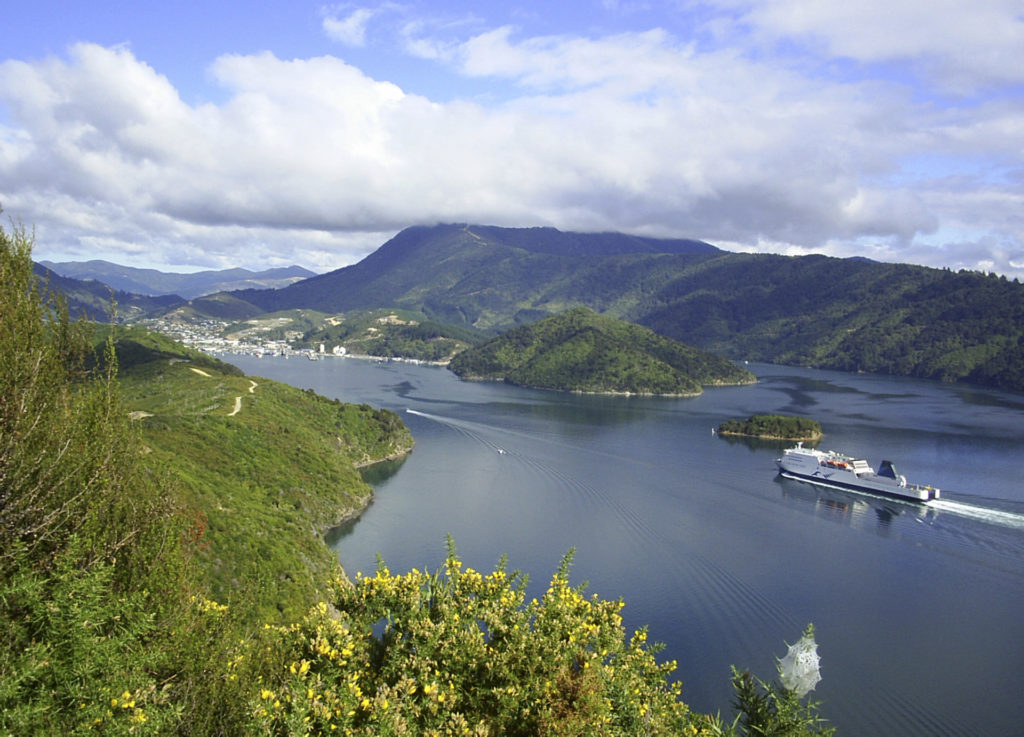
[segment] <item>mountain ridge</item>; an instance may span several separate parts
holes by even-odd
[[[234,291],[247,288],[279,288],[316,275],[312,271],[296,265],[255,271],[240,267],[220,270],[207,270],[189,273],[177,272],[166,272],[155,269],[130,267],[99,259],[84,261],[71,261],[63,262],[39,261],[41,265],[63,277],[85,281],[94,280],[120,291],[147,296],[177,295],[186,299],[191,299],[223,291]]]
[[[538,319],[581,303],[578,299],[568,301],[556,291],[547,298],[528,295],[537,280],[545,276],[566,284],[572,281],[582,261],[626,264],[659,257],[689,261],[711,257],[725,252],[705,242],[685,239],[657,239],[614,233],[571,233],[549,228],[507,228],[461,224],[407,227],[360,262],[276,291],[244,290],[234,295],[271,312],[300,305],[327,312],[395,306],[421,310],[439,321],[493,330]],[[447,293],[468,298],[448,300]]]
[[[132,321],[164,313],[183,304],[184,300],[176,295],[147,296],[116,289],[102,282],[61,276],[40,263],[33,263],[33,270],[37,278],[64,296],[71,314],[84,315],[89,319],[104,322],[112,318],[116,321]]]
[[[408,227],[358,263],[275,290],[246,290],[220,293],[192,301],[190,309],[237,319],[262,313],[294,309],[314,309],[327,314],[382,309],[410,310],[436,322],[493,334],[580,306],[653,329],[659,334],[729,358],[850,371],[909,376],[1024,391],[1024,284],[994,275],[874,261],[860,257],[842,259],[821,255],[795,256],[727,252],[700,241],[647,239],[619,234],[572,234],[548,228],[506,228],[461,224]]]

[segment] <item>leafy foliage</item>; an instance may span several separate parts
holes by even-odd
[[[835,734],[835,728],[828,725],[820,715],[820,704],[812,700],[805,703],[801,698],[820,680],[813,625],[808,625],[801,639],[778,664],[782,685],[764,682],[747,672],[733,668],[732,683],[735,694],[734,705],[739,712],[738,723],[744,735],[763,737],[798,737],[806,735],[820,735],[830,737]]]
[[[62,299],[41,289],[31,267],[31,236],[20,227],[0,233],[0,604],[0,733],[22,734],[171,732],[180,723],[223,723],[221,715],[238,714],[230,705],[239,697],[216,686],[217,657],[238,635],[230,626],[215,633],[203,624],[203,613],[197,606],[193,548],[174,480],[147,466],[116,379],[117,363],[112,342],[102,343],[102,360],[90,360],[89,326],[71,321]]]
[[[777,439],[814,441],[821,438],[823,433],[820,423],[809,418],[793,416],[777,415],[753,415],[745,420],[729,420],[719,424],[718,433],[722,435],[737,435]]]
[[[584,597],[584,588],[569,586],[567,556],[542,599],[525,602],[525,578],[518,572],[507,572],[503,561],[487,576],[465,567],[451,548],[443,573],[412,572],[394,576],[382,563],[374,576],[335,582],[333,593],[336,616],[323,604],[296,627],[279,629],[280,646],[290,667],[262,689],[254,706],[257,717],[273,734],[292,734],[302,730],[372,735],[417,734],[585,735],[694,734],[707,722],[677,699],[681,686],[665,681],[676,663],[658,663],[642,629],[627,640],[619,613],[623,602]]]
[[[694,713],[679,699],[681,684],[668,680],[677,663],[656,661],[661,646],[648,644],[646,628],[627,636],[619,613],[624,603],[585,596],[585,586],[569,585],[570,550],[541,598],[526,601],[526,577],[519,571],[508,572],[504,558],[489,575],[464,567],[449,538],[449,552],[443,571],[393,575],[381,560],[374,576],[333,581],[331,603],[319,603],[299,624],[273,629],[267,641],[280,666],[264,674],[249,706],[264,734],[439,735],[662,735],[735,737],[761,735],[797,737],[834,734],[824,726],[814,702],[804,704],[795,692],[734,671],[738,719],[729,725],[716,716]]]
[[[598,315],[585,308],[577,308],[534,324],[517,328],[455,357],[450,364],[450,369],[463,378],[501,379],[519,385],[562,390],[594,392],[623,392],[649,394],[700,394],[702,385],[753,382],[753,375],[728,361],[664,338],[638,326]]]
[[[4,318],[0,322],[0,517],[0,573],[6,564],[23,555],[41,561],[69,550],[69,540],[77,541],[73,554],[88,562],[115,557],[122,548],[135,548],[151,514],[159,517],[164,506],[158,495],[139,477],[129,421],[120,404],[112,345],[104,346],[107,362],[102,370],[90,370],[86,360],[91,351],[86,324],[71,322],[66,304],[57,294],[42,295],[32,270],[30,235],[18,228],[10,235],[0,228],[0,285]]]

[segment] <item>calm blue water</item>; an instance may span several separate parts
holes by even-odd
[[[373,571],[379,552],[392,570],[439,567],[445,555],[445,534],[451,533],[466,564],[489,570],[503,553],[542,590],[567,550],[576,548],[573,580],[606,598],[624,598],[627,627],[650,626],[651,640],[667,643],[662,657],[678,659],[684,699],[698,710],[729,712],[729,664],[747,667],[763,678],[775,677],[774,661],[811,621],[817,628],[823,679],[814,693],[843,735],[1024,735],[1024,396],[909,380],[757,365],[758,385],[715,389],[691,400],[580,396],[461,381],[442,368],[337,359],[318,361],[231,357],[243,370],[350,401],[399,410],[418,442],[406,461],[374,472],[375,500],[364,516],[330,540],[349,573]],[[798,413],[821,420],[827,434],[821,445],[878,461],[890,458],[910,480],[943,488],[943,503],[931,509],[824,491],[775,476],[779,444],[721,439],[710,432],[721,421],[758,412]]]

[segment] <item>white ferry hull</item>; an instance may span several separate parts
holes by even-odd
[[[803,448],[801,443],[793,448],[785,450],[782,457],[777,460],[780,475],[813,484],[851,491],[878,495],[905,501],[923,503],[939,497],[939,489],[907,483],[905,478],[897,474],[891,463],[883,460],[882,473],[876,473],[864,460],[856,459],[831,451],[821,451]]]

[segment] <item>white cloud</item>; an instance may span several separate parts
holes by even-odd
[[[400,228],[416,223],[464,221],[680,236],[788,252],[913,253],[920,262],[939,264],[954,255],[1018,273],[1024,232],[1019,183],[1006,170],[1021,169],[1021,101],[1006,98],[953,110],[918,102],[907,88],[884,80],[849,81],[817,75],[733,48],[701,48],[661,30],[588,38],[573,36],[518,37],[521,32],[505,26],[461,39],[429,33],[437,24],[408,25],[400,40],[424,44],[417,52],[478,81],[497,80],[516,92],[489,106],[465,99],[439,103],[376,79],[333,56],[282,61],[271,53],[223,56],[210,69],[226,94],[222,104],[189,105],[166,78],[124,48],[75,45],[66,60],[0,63],[0,97],[11,111],[7,128],[0,131],[0,199],[9,213],[40,226],[40,247],[52,242],[65,250],[146,251],[157,264],[196,259],[204,265],[293,261],[324,267],[352,262]],[[938,154],[971,163],[972,171],[909,167]],[[825,23],[812,20],[773,20],[774,28],[824,35]],[[940,240],[950,227],[975,229],[978,254],[967,254],[963,239]],[[362,34],[369,16],[354,10],[338,22]]]
[[[375,16],[375,10],[368,8],[359,8],[352,11],[344,18],[339,18],[332,15],[326,15],[322,22],[323,29],[329,37],[346,45],[358,47],[364,46],[366,42],[367,23]]]
[[[1019,0],[921,0],[859,0],[853,3],[846,0],[756,0],[710,0],[714,4],[737,11],[756,34],[772,38],[805,40],[818,45],[824,57],[844,57],[867,63],[895,61],[908,62],[927,74],[932,81],[948,91],[969,92],[976,88],[1024,81],[1024,11]]]

